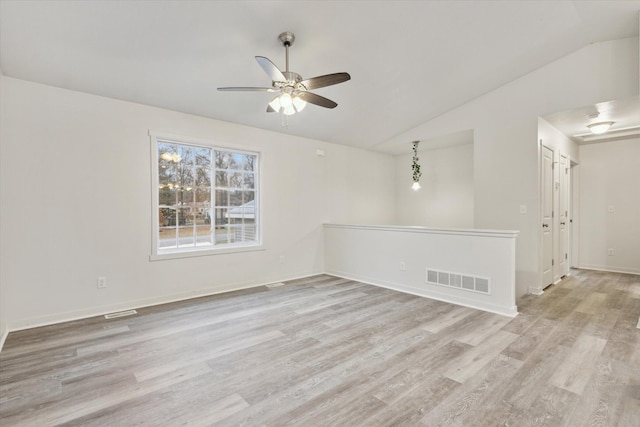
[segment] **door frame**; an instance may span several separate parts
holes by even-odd
[[[572,268],[577,268],[580,264],[580,255],[579,251],[580,235],[580,190],[580,181],[579,183],[580,172],[579,163],[570,158],[570,185],[569,183],[570,191],[569,218],[570,232],[569,237],[570,241],[569,254],[569,275]]]
[[[556,260],[555,267],[559,270],[554,272],[554,284],[558,283],[561,279],[568,275],[570,271],[569,253],[571,244],[570,231],[571,192],[570,170],[571,160],[570,155],[558,149],[558,161],[556,171],[555,170],[558,180],[558,203],[554,206],[556,209],[556,214],[554,218],[554,231],[556,231],[554,245],[557,244],[557,248],[554,247],[554,254]],[[562,222],[564,214],[564,243],[562,240]],[[566,214],[561,210],[564,205]],[[563,158],[565,162],[564,166],[562,163]],[[560,251],[564,248],[564,252]]]

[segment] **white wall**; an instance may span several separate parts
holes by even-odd
[[[579,267],[640,274],[640,138],[626,140],[580,146],[580,195],[579,193],[581,220],[579,226]],[[614,255],[609,257],[606,251],[610,248],[614,249]],[[614,212],[609,212],[609,207],[613,207]]]
[[[417,191],[411,190],[412,180],[412,173],[411,168],[412,154],[400,156],[396,156],[396,221],[398,225],[415,225],[429,227],[458,228],[473,228],[474,222],[473,143],[451,147],[418,151],[419,161],[421,168],[422,176],[420,181],[421,189]]]
[[[379,148],[392,148],[414,140],[422,140],[470,129],[474,129],[474,224],[477,228],[521,230],[517,241],[516,279],[518,296],[531,289],[540,287],[541,275],[539,231],[538,118],[550,113],[610,100],[630,97],[638,94],[638,37],[589,45],[468,103],[397,136]],[[519,205],[527,205],[528,215],[519,214]]]
[[[517,232],[482,230],[450,230],[439,228],[388,226],[369,226],[334,224],[325,224],[325,268],[327,273],[413,294],[454,303],[509,316],[515,316],[517,312],[515,297],[515,243]],[[446,286],[439,281],[435,284],[427,281],[427,270],[467,277],[478,277],[488,282],[488,292],[483,293],[462,288],[460,277],[457,286]]]
[[[544,119],[540,117],[538,120],[538,137],[542,144],[550,148],[555,152],[568,156],[573,161],[578,162],[580,153],[579,150],[579,146],[567,136],[561,132]],[[558,160],[557,156],[554,161]]]
[[[13,329],[192,296],[261,284],[324,271],[322,224],[327,221],[387,224],[393,221],[394,160],[391,156],[242,126],[194,116],[2,77],[2,112],[0,180],[2,197],[0,213],[2,235],[0,267],[2,327]],[[150,130],[203,139],[233,147],[261,150],[264,251],[149,262],[151,226]],[[107,276],[108,289],[96,290],[96,276]],[[326,156],[316,157],[316,148],[324,149]],[[285,264],[279,264],[279,256],[285,256]]]

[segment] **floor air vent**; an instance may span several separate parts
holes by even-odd
[[[285,283],[279,282],[278,283],[274,283],[268,284],[266,286],[267,288],[271,288],[283,286],[285,285]]]
[[[115,318],[128,316],[132,315],[137,314],[137,310],[127,310],[125,311],[117,312],[104,315],[105,319],[111,319]]]
[[[427,269],[426,283],[466,290],[486,294],[490,294],[489,278],[457,273],[447,272]]]

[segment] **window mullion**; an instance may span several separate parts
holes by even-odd
[[[211,243],[214,247],[216,244],[216,210],[217,206],[216,201],[216,177],[218,173],[218,167],[216,164],[216,150],[212,149],[209,153],[209,157],[211,166],[211,184],[209,188],[210,195],[209,196],[210,203],[209,204],[209,209],[211,209],[211,219],[209,222],[211,239]]]

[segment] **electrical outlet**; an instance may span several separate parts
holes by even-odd
[[[406,270],[406,266],[405,262],[400,262],[399,267],[400,271],[404,271]]]
[[[614,250],[613,248],[609,248],[607,252],[608,256],[614,256]]]
[[[527,206],[525,205],[520,205],[519,210],[520,214],[526,214],[527,212]]]
[[[99,289],[103,289],[107,287],[107,278],[104,276],[99,276],[97,279],[97,288]]]
[[[614,213],[615,211],[615,206],[613,205],[609,205],[608,208],[608,212],[610,213]]]
[[[282,254],[279,258],[279,262],[280,264],[284,264],[285,262],[285,256],[283,255]]]

